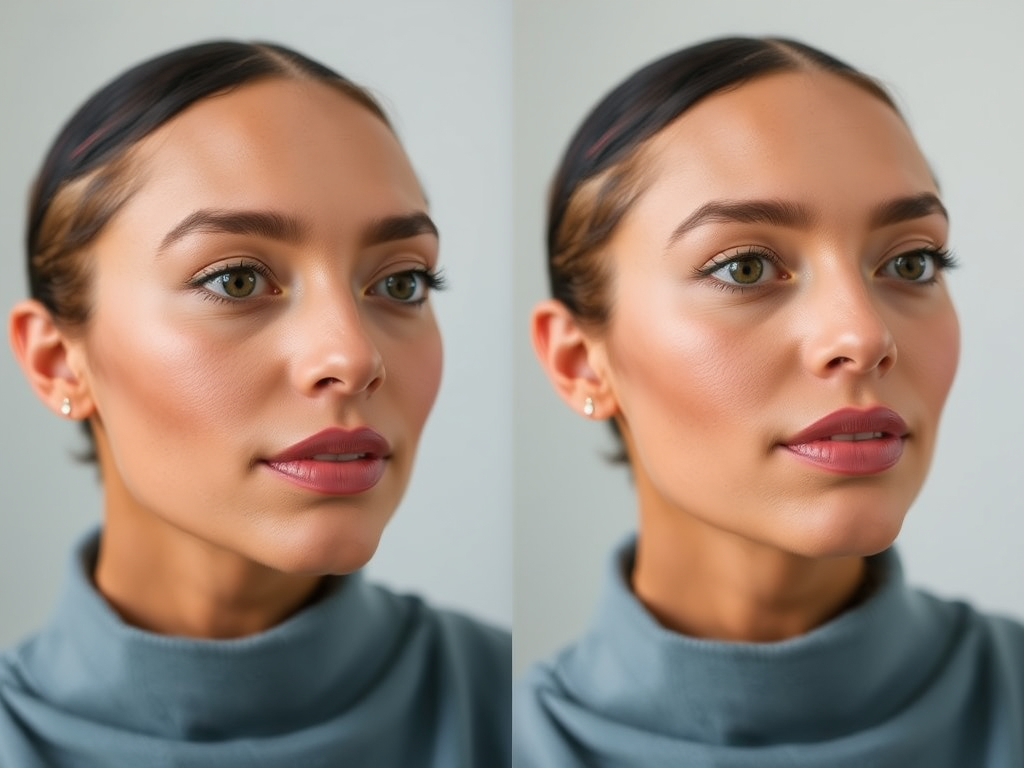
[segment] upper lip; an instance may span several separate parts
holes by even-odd
[[[908,434],[907,424],[899,414],[889,408],[877,407],[862,409],[849,407],[840,409],[821,418],[785,440],[785,444],[798,444],[827,439],[834,435],[878,432],[890,436],[903,437]]]
[[[387,440],[373,429],[366,427],[362,427],[351,430],[336,428],[328,428],[299,442],[268,458],[267,462],[276,463],[311,459],[318,455],[329,454],[363,454],[371,458],[384,458],[390,455],[391,449]]]

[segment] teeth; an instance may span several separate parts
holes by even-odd
[[[347,454],[317,454],[312,457],[314,460],[321,461],[326,461],[341,462],[352,461],[365,458],[366,454],[362,453],[349,453]]]
[[[829,440],[836,441],[859,441],[883,438],[883,432],[863,432],[859,433],[839,434],[830,436]]]

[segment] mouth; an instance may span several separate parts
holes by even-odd
[[[781,446],[803,462],[827,471],[843,475],[873,475],[888,470],[900,461],[909,432],[906,422],[894,411],[888,408],[877,407],[864,410],[851,408],[840,409],[818,420],[783,442]]]
[[[261,462],[277,477],[303,489],[326,495],[355,495],[372,489],[383,478],[392,449],[386,439],[374,430],[367,428],[352,430],[329,428],[308,438]]]
[[[371,454],[361,453],[333,454],[323,453],[325,454],[316,454],[312,456],[313,460],[318,461],[341,462],[354,461],[366,458]]]
[[[838,434],[829,436],[828,440],[837,441],[856,442],[866,440],[879,439],[885,436],[885,433],[881,432],[861,432],[863,433],[843,434]]]

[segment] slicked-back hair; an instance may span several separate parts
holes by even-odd
[[[366,90],[326,66],[288,48],[273,43],[221,40],[201,43],[168,52],[130,68],[93,94],[67,121],[49,149],[31,190],[26,233],[26,247],[29,294],[48,308],[56,323],[69,332],[77,332],[87,324],[93,306],[90,296],[92,265],[87,248],[140,186],[141,173],[132,152],[140,141],[199,100],[263,78],[278,77],[321,82],[359,103],[390,128],[390,123],[380,105]],[[82,425],[91,442],[91,428],[86,420]]]
[[[729,37],[707,41],[675,52],[647,64],[611,90],[585,118],[570,140],[550,187],[547,224],[548,275],[551,295],[566,306],[578,321],[591,327],[602,328],[610,318],[609,268],[601,253],[620,222],[652,180],[652,169],[643,150],[650,140],[691,108],[709,96],[736,88],[761,76],[792,71],[823,71],[840,76],[871,93],[900,114],[890,94],[875,80],[825,52],[790,39]],[[609,420],[618,448],[612,460],[628,461],[616,421]]]

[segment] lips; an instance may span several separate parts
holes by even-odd
[[[896,465],[902,456],[905,440],[909,433],[906,422],[894,410],[878,407],[865,410],[847,408],[836,411],[820,419],[785,441],[782,446],[801,460],[826,470],[845,475],[866,475],[880,473]]]
[[[367,428],[352,430],[329,428],[306,439],[263,461],[268,468],[283,479],[308,490],[331,495],[353,495],[370,490],[379,482],[384,473],[391,449],[386,439],[374,430]]]

